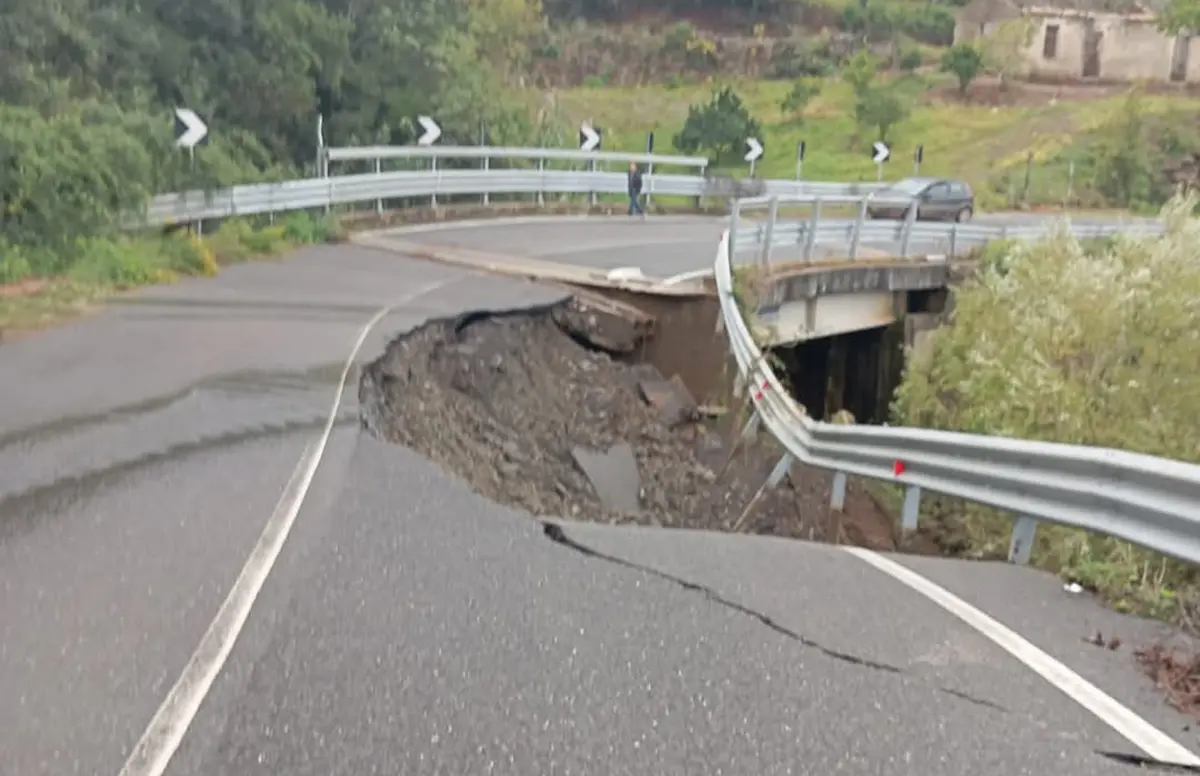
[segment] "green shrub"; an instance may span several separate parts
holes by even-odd
[[[1200,333],[1195,324],[1194,303],[1200,292],[1200,221],[1189,218],[1198,200],[1191,196],[1173,200],[1163,212],[1167,233],[1157,237],[1121,237],[1084,245],[1062,228],[1037,243],[988,244],[981,272],[956,292],[953,325],[938,331],[928,352],[909,361],[892,410],[899,424],[1122,449],[1192,462],[1200,461],[1200,446],[1193,423],[1200,410],[1200,373],[1194,368]],[[1122,606],[1157,615],[1172,612],[1177,593],[1196,596],[1199,571],[1120,541],[1075,530],[1042,525],[1034,549],[1033,562],[1072,577]],[[929,499],[930,525],[961,553],[978,557],[1004,556],[1012,517],[945,499]]]
[[[337,240],[343,236],[343,230],[337,217],[330,214],[318,217],[304,212],[291,213],[282,223],[285,236],[289,242],[297,244],[317,244]]]
[[[992,272],[1002,275],[1007,272],[1009,258],[1017,245],[1017,241],[1013,239],[998,239],[990,241],[983,246],[979,253],[979,260],[981,264],[981,271]]]
[[[183,275],[202,276],[213,276],[219,272],[219,265],[213,251],[205,241],[191,233],[176,233],[164,237],[158,246],[163,255],[165,265],[173,271]]]
[[[221,224],[219,228],[205,240],[219,263],[228,264],[243,261],[251,257],[253,253],[247,245],[247,241],[255,230],[247,221],[240,219],[230,219]]]
[[[947,46],[953,44],[955,22],[955,18],[952,12],[944,7],[933,5],[921,5],[917,6],[898,6],[893,10],[895,25],[902,32],[920,42],[932,45]]]
[[[80,239],[76,245],[79,258],[66,274],[73,280],[104,286],[126,288],[174,280],[175,276],[164,264],[164,258],[156,241],[132,239],[109,240],[108,239]]]
[[[19,248],[7,245],[0,240],[0,284],[7,284],[16,283],[32,277],[34,273],[33,268],[24,251]]]
[[[830,38],[820,37],[812,41],[782,43],[773,48],[770,62],[766,71],[767,77],[774,79],[794,79],[808,77],[829,77],[835,72],[839,63],[838,57],[832,51]]]
[[[910,46],[904,48],[901,53],[899,58],[898,65],[900,69],[909,72],[915,71],[923,65],[923,57],[921,51],[915,47]]]
[[[252,231],[244,237],[243,244],[251,253],[263,256],[276,254],[287,247],[287,238],[284,226],[271,226],[257,231]]]

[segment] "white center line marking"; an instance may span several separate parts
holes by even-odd
[[[424,286],[376,312],[361,328],[345,363],[326,424],[317,439],[307,447],[251,554],[218,612],[180,676],[157,711],[120,771],[118,776],[162,776],[237,641],[252,608],[289,535],[314,478],[333,430],[351,370],[365,341],[376,325],[399,306],[460,279],[455,278]]]
[[[996,644],[1070,698],[1100,719],[1150,757],[1168,764],[1200,767],[1200,757],[1180,744],[1017,633],[942,587],[907,568],[874,552],[862,548],[844,547],[846,551],[932,601]]]

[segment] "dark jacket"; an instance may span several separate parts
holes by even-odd
[[[628,192],[630,196],[637,196],[642,192],[643,182],[642,174],[640,170],[631,170],[628,174]]]

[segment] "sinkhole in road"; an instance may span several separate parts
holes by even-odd
[[[671,298],[615,293],[582,292],[558,304],[510,312],[479,312],[427,323],[393,340],[382,357],[364,369],[359,386],[363,428],[384,439],[408,447],[457,475],[483,496],[541,517],[760,533],[889,549],[897,547],[893,522],[866,493],[851,487],[844,513],[829,511],[830,474],[796,465],[789,480],[767,492],[746,511],[783,452],[768,434],[733,446],[746,416],[731,395],[727,346],[715,331],[717,304],[711,297]]]

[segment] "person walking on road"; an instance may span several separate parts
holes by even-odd
[[[636,163],[631,163],[628,175],[628,184],[629,206],[628,215],[632,216],[636,213],[644,218],[645,214],[639,202],[639,199],[642,192],[643,182],[643,177]]]

